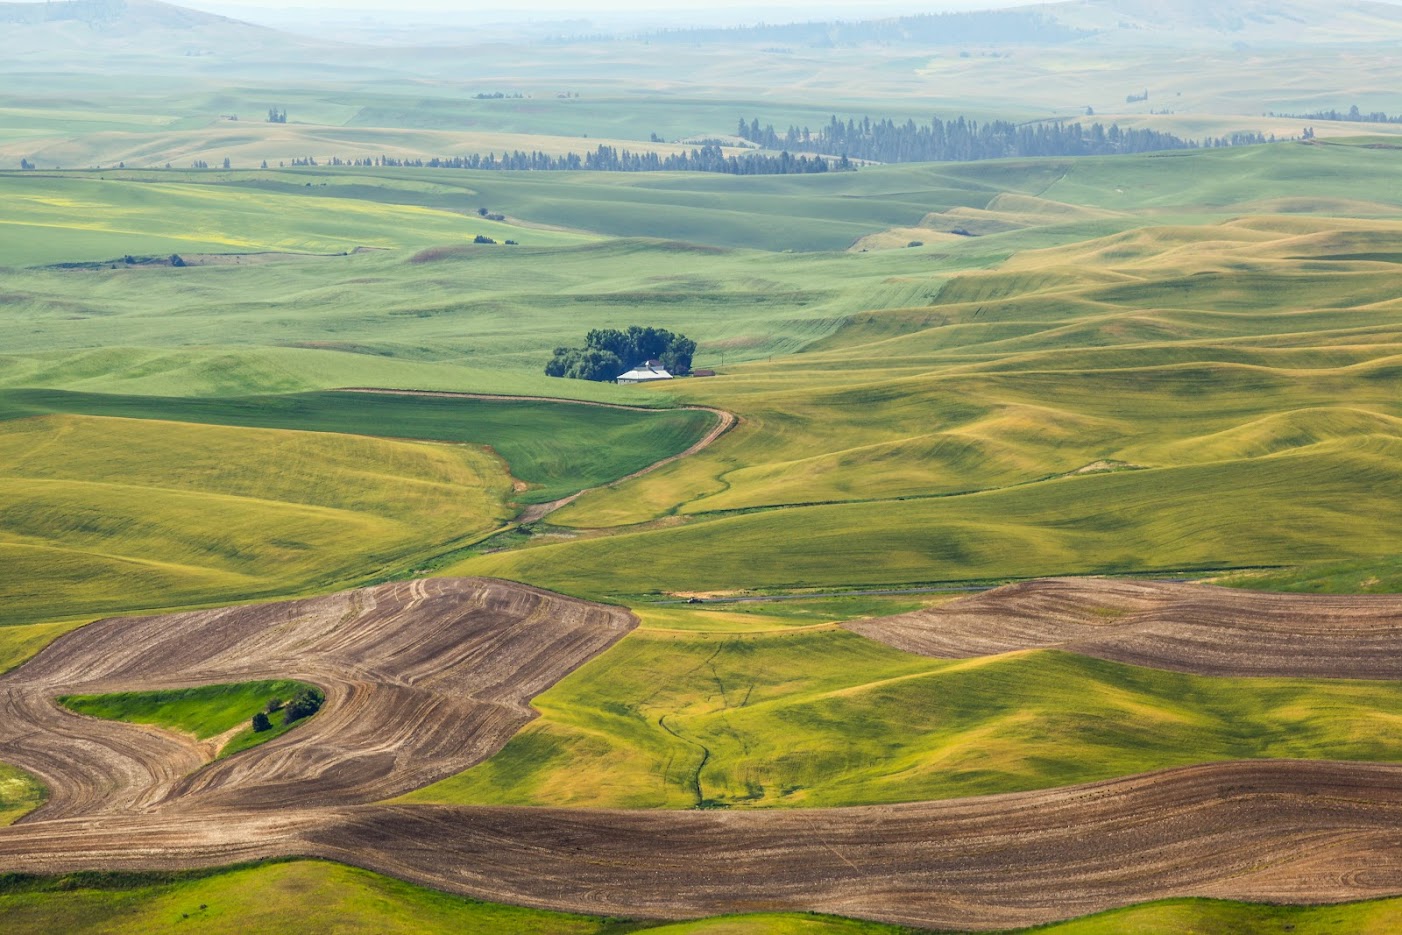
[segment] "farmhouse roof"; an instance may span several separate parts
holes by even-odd
[[[672,375],[661,367],[660,363],[651,362],[634,368],[616,378],[615,383],[638,383],[673,379]]]

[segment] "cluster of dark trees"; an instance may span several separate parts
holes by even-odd
[[[252,727],[255,732],[263,732],[272,729],[271,715],[281,711],[283,725],[288,725],[315,714],[325,702],[324,693],[317,688],[308,688],[300,691],[287,702],[274,698],[268,701],[264,710],[254,715],[252,719]]]
[[[918,124],[912,119],[899,124],[890,119],[850,118],[844,122],[833,116],[828,124],[815,131],[791,126],[782,134],[771,125],[761,127],[757,119],[739,122],[737,135],[764,148],[831,154],[887,163],[937,161],[967,161],[1011,157],[1106,155],[1255,144],[1275,141],[1259,133],[1240,133],[1197,141],[1150,129],[1123,129],[1116,124],[1106,127],[1098,122],[1089,126],[1053,121],[1019,125],[1004,120],[979,123],[963,117],[947,122],[936,117],[929,124]]]
[[[1393,116],[1381,111],[1363,113],[1357,105],[1353,105],[1346,113],[1333,109],[1305,114],[1270,114],[1270,116],[1319,121],[1336,122],[1352,122],[1394,124],[1402,124],[1402,115]]]
[[[562,170],[609,171],[624,172],[671,171],[713,172],[737,175],[768,175],[821,173],[833,170],[845,171],[856,168],[848,159],[829,159],[822,156],[795,156],[787,152],[774,155],[751,153],[727,156],[719,146],[705,146],[685,152],[663,156],[655,152],[636,152],[600,144],[596,150],[582,154],[573,153],[557,156],[536,151],[503,153],[498,157],[495,153],[425,159],[402,159],[386,156],[363,160],[365,165],[398,167],[549,171]],[[292,165],[316,165],[315,160],[293,160]],[[361,159],[349,164],[334,160],[329,165],[362,164]]]
[[[625,331],[615,329],[595,329],[587,333],[584,348],[557,347],[545,370],[547,376],[607,382],[649,360],[657,359],[667,371],[676,376],[689,374],[696,347],[695,341],[665,329],[633,325]]]
[[[287,113],[285,108],[272,107],[268,111],[266,122],[273,123],[283,124],[287,123]]]

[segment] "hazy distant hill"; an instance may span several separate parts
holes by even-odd
[[[1220,39],[1249,43],[1284,43],[1381,42],[1402,39],[1402,6],[1359,0],[1140,0],[1069,0],[1009,9],[920,15],[868,20],[766,24],[725,29],[707,28],[669,30],[650,34],[649,41],[696,44],[715,42],[768,42],[807,47],[850,46],[866,44],[955,45],[990,44],[1054,45],[1095,37],[1113,40],[1154,42]]]
[[[929,46],[990,43],[1059,44],[1092,35],[1094,31],[1069,26],[1038,9],[1013,9],[931,14],[853,21],[810,22],[725,28],[699,28],[667,30],[647,35],[650,41],[701,44],[713,42],[769,42],[810,47],[852,46],[873,43]]]
[[[1103,33],[1137,33],[1145,39],[1162,38],[1227,37],[1246,42],[1381,42],[1402,39],[1402,6],[1363,0],[1171,0],[1072,0],[1038,7],[1045,15],[1066,27]]]
[[[153,0],[58,0],[44,3],[0,3],[0,42],[7,50],[8,64],[35,63],[57,58],[65,68],[101,68],[100,62],[84,56],[128,55],[155,58],[203,56],[230,57],[263,56],[306,44],[304,40],[269,28]]]

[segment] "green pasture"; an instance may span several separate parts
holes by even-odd
[[[1329,560],[1379,558],[1396,554],[1398,522],[1402,522],[1402,442],[1389,437],[1329,442],[1265,457],[1171,468],[1090,474],[965,495],[771,509],[598,538],[589,538],[476,557],[445,569],[444,574],[480,574],[521,580],[579,595],[636,595],[663,592],[899,585],[1087,573],[1146,573],[1285,565]]]
[[[0,675],[26,661],[58,637],[91,621],[81,619],[55,623],[33,623],[21,626],[0,626]]]
[[[47,797],[47,791],[37,779],[22,770],[0,761],[0,828],[12,823],[19,818],[41,805]]]
[[[510,479],[499,459],[475,446],[382,439],[361,436],[68,415],[50,415],[0,423],[0,550],[9,572],[0,582],[1,623],[22,623],[278,596],[333,588],[392,571],[495,527],[509,515]]]
[[[522,932],[531,935],[601,935],[634,930],[633,926],[616,926],[603,920],[479,902],[416,886],[356,868],[315,861],[300,861],[185,874],[80,874],[53,879],[12,876],[0,879],[0,915],[5,919],[7,932],[124,935],[175,932],[228,933],[302,931],[428,935],[468,933]]]
[[[63,931],[75,935],[139,935],[180,932],[232,935],[244,932],[318,931],[399,935],[477,935],[509,931],[526,935],[615,935],[643,931],[664,935],[913,935],[915,929],[820,915],[768,913],[666,923],[597,918],[487,903],[434,891],[361,869],[320,861],[290,861],[186,873],[82,873],[56,877],[0,876],[0,910],[11,933],[26,935]],[[1124,932],[1165,935],[1194,931],[1229,931],[1250,935],[1382,935],[1395,929],[1402,917],[1402,900],[1390,899],[1325,906],[1284,906],[1201,899],[1175,899],[1128,907],[1020,932],[1060,935],[1105,935]]]
[[[278,713],[271,714],[273,729],[258,733],[253,732],[250,722],[254,714],[264,710],[269,701],[275,699],[285,703],[297,693],[312,686],[297,681],[274,680],[187,688],[88,695],[67,695],[58,699],[66,708],[88,716],[146,724],[193,735],[197,740],[204,740],[242,728],[221,745],[220,755],[230,755],[280,736],[300,722],[284,725]]]
[[[0,390],[0,421],[56,413],[202,424],[400,438],[485,445],[502,457],[512,476],[530,486],[512,497],[519,502],[544,502],[615,480],[686,449],[714,425],[715,416],[699,410],[638,411],[544,400],[498,400],[357,393],[309,393],[274,396],[211,398],[125,396],[43,390]]]
[[[1244,572],[1220,577],[1214,583],[1230,587],[1266,591],[1335,594],[1382,593],[1402,593],[1402,560],[1395,555],[1370,560],[1340,563],[1324,563],[1267,571]]]
[[[848,314],[868,307],[899,307],[934,299],[953,260],[937,262],[919,276],[901,276],[901,258],[887,254],[772,254],[750,250],[722,251],[667,242],[621,240],[579,248],[463,247],[193,268],[25,269],[8,276],[0,323],[4,365],[0,384],[162,395],[243,395],[365,385],[578,397],[623,402],[652,398],[658,391],[546,378],[542,371],[555,346],[580,342],[591,328],[646,324],[678,330],[701,342],[696,367],[788,354],[837,329]],[[968,260],[978,266],[1004,258],[1008,252],[982,249]]]
[[[1158,467],[1255,457],[1340,438],[1397,437],[1402,411],[1390,386],[1402,348],[1391,292],[1394,267],[1380,262],[1300,259],[1382,247],[1397,235],[1389,224],[1289,220],[1278,232],[1241,224],[1204,227],[1191,241],[1177,229],[1149,229],[1069,248],[1025,254],[998,270],[953,276],[931,306],[852,315],[832,334],[793,356],[736,368],[722,381],[688,383],[688,396],[740,411],[747,420],[724,444],[616,493],[584,498],[556,520],[586,527],[635,523],[659,512],[702,513],[766,506],[971,492],[1041,480],[1104,461]],[[1103,259],[1111,254],[1127,257],[1120,269]]]
[[[971,660],[935,660],[898,651],[843,630],[820,628],[737,631],[642,630],[532,701],[543,714],[486,763],[404,797],[405,802],[642,808],[843,806],[962,797],[1069,785],[1194,763],[1255,758],[1402,761],[1402,747],[1389,738],[1402,715],[1402,689],[1391,683],[1200,677],[1121,665],[1054,651],[1025,652]]]
[[[394,249],[433,244],[464,244],[480,233],[501,241],[508,238],[527,244],[576,243],[588,239],[577,234],[523,228],[478,217],[422,207],[314,197],[306,188],[321,185],[321,179],[305,178],[302,191],[271,193],[209,185],[178,184],[179,174],[153,173],[114,173],[111,179],[96,173],[0,173],[0,193],[6,206],[0,214],[0,252],[6,267],[107,260],[130,255],[168,255],[172,253],[277,253],[337,254],[360,247]]]
[[[872,343],[859,358],[814,360],[826,370],[881,367],[889,372],[921,373],[983,355],[1020,359],[1068,329],[1084,344],[1105,340],[1107,330],[1151,335],[1154,324],[1095,322],[1092,314],[1106,300],[1137,314],[1164,312],[1162,297],[1177,295],[1171,268],[1155,276],[1165,285],[1101,295],[1088,288],[1130,281],[1101,269],[1120,260],[1041,257],[1039,251],[1167,225],[1201,225],[1255,211],[1396,215],[1390,151],[1332,145],[1203,152],[1183,156],[878,167],[852,174],[740,178],[689,174],[527,173],[346,169],[0,174],[0,189],[14,192],[0,218],[17,231],[7,263],[27,266],[172,252],[169,236],[200,236],[212,252],[341,252],[362,245],[388,249],[349,256],[308,257],[186,268],[19,269],[9,275],[0,324],[5,384],[167,395],[237,395],[330,388],[351,383],[635,400],[659,391],[561,384],[540,374],[552,348],[595,327],[650,323],[685,332],[702,342],[697,366],[780,360],[844,331],[870,310],[953,308],[908,350]],[[531,227],[522,229],[520,248],[467,246],[482,222],[478,207],[539,223],[621,238],[611,241]],[[1029,250],[1039,264],[1062,263],[1054,274],[1006,276],[982,292],[945,286],[955,273],[992,266]],[[846,254],[844,247],[883,230],[927,223],[939,238],[920,248]],[[998,220],[998,233],[954,238],[947,230],[976,225],[981,211]],[[1050,295],[1080,285],[1053,329]],[[1328,251],[1304,238],[1299,256],[1365,254],[1352,248]],[[1264,309],[1269,298],[1254,282],[1242,290]],[[1205,322],[1187,337],[1212,337],[1219,330]],[[1215,302],[1206,279],[1193,285],[1207,303]],[[1382,270],[1333,269],[1378,279]],[[1343,275],[1326,277],[1337,291],[1351,281]],[[1124,189],[1111,205],[1103,195],[1113,185]],[[944,347],[937,357],[926,353],[932,338]],[[51,227],[34,236],[35,217]],[[989,303],[1023,294],[1019,304]],[[775,373],[794,374],[792,359]]]

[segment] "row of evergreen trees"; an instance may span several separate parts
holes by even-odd
[[[1353,105],[1348,111],[1342,112],[1335,109],[1323,110],[1305,114],[1273,114],[1269,116],[1319,121],[1338,122],[1354,122],[1388,124],[1402,124],[1402,115],[1392,115],[1379,111],[1363,113],[1357,105]]]
[[[661,171],[687,171],[712,172],[736,175],[769,175],[823,173],[832,170],[850,170],[855,168],[848,159],[828,159],[821,156],[795,156],[785,151],[777,155],[750,153],[727,156],[719,146],[708,145],[685,152],[665,155],[654,152],[635,152],[601,144],[595,150],[581,154],[572,152],[557,156],[537,151],[527,152],[520,151],[447,157],[404,159],[386,156],[363,160],[365,165],[490,170],[524,170],[545,171],[570,170],[632,172]],[[316,165],[314,160],[293,160],[292,165]],[[338,158],[328,164],[343,164]]]
[[[1006,121],[977,122],[963,117],[947,122],[935,117],[929,124],[918,124],[912,119],[900,124],[890,119],[850,118],[844,122],[833,116],[828,124],[815,131],[791,126],[782,134],[771,125],[761,127],[758,120],[740,120],[736,135],[765,149],[831,154],[886,163],[978,160],[1011,157],[1108,155],[1225,146],[1252,145],[1276,140],[1258,133],[1241,133],[1198,141],[1184,139],[1172,134],[1148,129],[1126,129],[1113,125],[1052,122],[1019,125]]]

